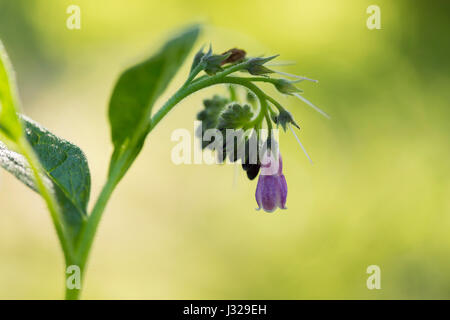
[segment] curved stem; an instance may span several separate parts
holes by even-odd
[[[251,122],[256,126],[260,126],[268,107],[265,95],[260,89],[249,81],[234,77],[227,77],[227,75],[242,68],[245,63],[242,63],[235,66],[231,67],[216,75],[202,79],[188,82],[184,85],[159,109],[151,119],[148,133],[150,133],[171,109],[186,97],[202,89],[218,84],[235,84],[244,86],[251,90],[259,99],[261,107],[258,116]],[[83,282],[85,270],[95,235],[100,221],[108,201],[112,194],[123,173],[123,169],[127,167],[130,156],[132,156],[132,147],[119,156],[113,168],[111,168],[108,180],[101,192],[88,219],[86,224],[80,234],[79,244],[76,248],[76,256],[74,260],[81,269],[82,277]],[[80,290],[72,290],[66,289],[66,298],[71,299],[78,299],[80,294]],[[138,140],[132,140],[133,146]]]
[[[239,85],[244,86],[253,91],[260,101],[263,107],[267,106],[266,105],[264,92],[255,85],[249,81],[236,77],[227,77],[222,74],[224,73],[220,73],[215,76],[209,77],[205,79],[198,81],[194,81],[188,86],[184,88],[183,87],[172,96],[158,111],[151,119],[151,126],[150,131],[154,129],[154,128],[161,120],[176,104],[189,95],[207,87],[218,84],[235,84]],[[233,68],[231,68],[224,71],[228,71]],[[260,121],[262,117],[257,120]]]
[[[188,77],[183,86],[183,87],[186,86],[193,81],[196,76],[202,71],[204,67],[203,63],[199,63],[190,73]]]
[[[254,82],[264,82],[274,84],[276,83],[277,79],[270,78],[268,77],[244,77],[246,78],[241,78],[243,79]]]
[[[269,133],[269,135],[271,134],[272,130],[272,122],[269,115],[267,108],[264,115],[264,116],[266,120],[267,125]]]
[[[273,104],[279,111],[284,111],[285,109],[281,104],[271,97],[267,95],[265,95],[267,100]]]
[[[218,73],[214,76],[213,77],[224,77],[229,75],[235,72],[242,70],[248,65],[248,61],[245,61],[234,65],[228,66],[230,67],[225,67],[224,70]],[[204,75],[192,81],[192,83],[200,82],[201,81],[208,78],[212,78],[208,75]]]
[[[271,116],[276,116],[276,113],[271,104],[268,104],[268,110]]]

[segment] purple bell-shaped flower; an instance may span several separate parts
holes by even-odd
[[[261,165],[261,172],[259,178],[255,195],[257,204],[260,207],[256,210],[263,209],[267,212],[272,212],[278,208],[286,209],[287,187],[286,180],[282,172],[282,162],[281,155],[278,156],[278,162],[269,151],[269,156],[265,156]]]

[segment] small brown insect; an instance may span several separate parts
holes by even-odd
[[[233,49],[228,50],[221,55],[230,54],[228,57],[228,58],[223,61],[222,61],[221,65],[223,65],[227,63],[234,63],[240,61],[244,59],[246,55],[246,53],[244,50],[235,48],[231,48]]]

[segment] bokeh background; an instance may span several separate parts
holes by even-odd
[[[240,171],[236,178],[234,166],[174,165],[171,161],[171,132],[179,127],[191,130],[202,100],[222,88],[212,88],[188,98],[169,114],[151,135],[138,161],[118,187],[104,215],[90,261],[83,298],[164,299],[375,299],[450,298],[450,231],[449,102],[449,2],[333,0],[226,1],[176,0],[157,1],[87,0],[0,0],[0,35],[16,68],[24,112],[57,134],[79,145],[88,156],[93,180],[91,206],[105,179],[111,148],[106,110],[112,87],[120,71],[152,53],[173,30],[196,21],[206,25],[197,47],[211,42],[218,53],[234,46],[246,49],[251,55],[280,54],[280,60],[298,62],[280,70],[320,79],[320,84],[302,83],[305,96],[332,115],[331,122],[294,98],[281,98],[302,126],[300,137],[316,164],[310,165],[291,134],[281,134],[281,148],[289,190],[287,210],[268,214],[255,211],[254,193],[257,181],[249,182]],[[2,170],[0,174],[0,299],[63,298],[64,271],[63,260],[49,216],[40,197]],[[72,3],[81,6],[81,30],[66,29],[66,7]],[[366,8],[373,3],[381,6],[381,30],[366,29]],[[373,264],[381,266],[381,290],[366,289],[366,268]],[[189,61],[155,107],[155,111],[183,80],[188,70]]]

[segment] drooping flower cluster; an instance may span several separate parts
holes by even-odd
[[[221,54],[213,54],[211,47],[206,53],[201,50],[196,54],[191,70],[191,78],[195,78],[199,72],[203,71],[207,74],[192,81],[208,81],[209,76],[213,84],[223,83],[229,86],[229,97],[217,95],[203,101],[204,108],[196,117],[203,122],[196,135],[202,140],[202,148],[206,148],[216,151],[218,162],[222,163],[227,159],[232,162],[241,161],[243,169],[251,181],[260,174],[255,196],[259,209],[263,209],[267,212],[272,212],[277,208],[286,209],[287,185],[286,180],[282,172],[282,161],[278,151],[278,145],[273,132],[273,125],[282,127],[284,131],[290,129],[310,161],[311,160],[292,127],[301,129],[290,112],[285,109],[279,102],[264,92],[256,83],[267,83],[273,85],[280,93],[298,98],[317,111],[327,117],[328,115],[301,95],[302,91],[295,84],[305,80],[318,82],[315,80],[278,71],[271,70],[269,62],[279,56],[247,58],[244,50],[233,48]],[[245,98],[241,97],[236,87],[244,87],[247,91]],[[273,74],[279,74],[296,80],[289,80],[285,78],[273,78]],[[244,72],[252,76],[234,76],[238,72]],[[266,129],[266,135],[262,130]],[[277,169],[273,170],[275,164]]]

